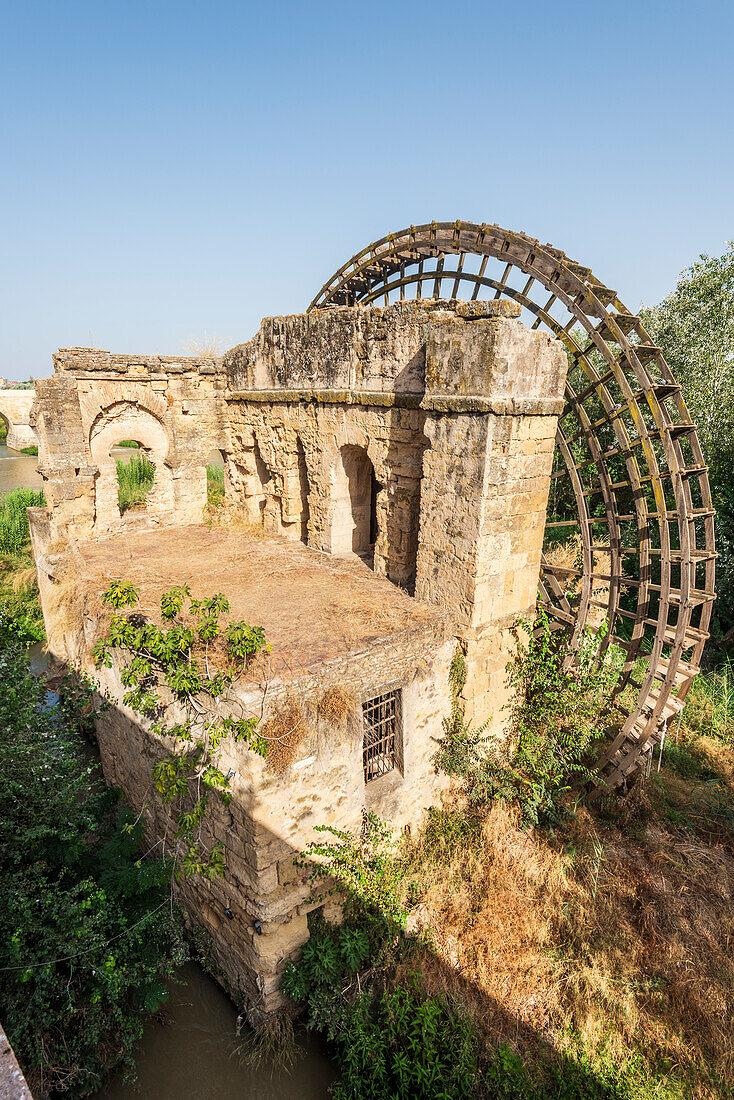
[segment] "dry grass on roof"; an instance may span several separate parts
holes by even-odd
[[[444,615],[438,610],[419,603],[354,557],[343,558],[312,550],[297,542],[218,527],[196,526],[142,530],[80,545],[85,592],[100,594],[113,579],[133,583],[141,590],[138,610],[159,622],[160,597],[170,586],[188,584],[193,596],[205,597],[221,591],[230,602],[230,618],[262,626],[273,649],[272,673],[281,674],[298,671],[404,631],[419,631],[431,624],[439,631]]]

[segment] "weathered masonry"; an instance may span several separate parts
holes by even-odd
[[[141,611],[153,617],[161,590],[187,581],[196,594],[226,593],[235,617],[262,624],[274,650],[267,681],[246,683],[235,702],[267,724],[290,714],[303,733],[295,758],[279,771],[241,746],[230,745],[223,761],[233,774],[231,805],[208,815],[209,839],[224,843],[227,872],[214,882],[190,880],[180,888],[184,905],[213,935],[215,960],[232,987],[269,1009],[279,1003],[278,986],[284,963],[308,937],[309,889],[292,857],[313,839],[313,824],[357,827],[366,805],[398,827],[414,827],[444,785],[430,761],[451,701],[447,669],[458,642],[467,657],[467,717],[501,731],[505,698],[504,670],[512,644],[512,623],[535,608],[557,420],[562,407],[567,358],[561,343],[521,322],[515,302],[419,300],[380,307],[339,306],[304,315],[265,319],[256,337],[218,359],[128,356],[81,348],[59,351],[54,377],[38,382],[34,421],[49,508],[31,511],[31,531],[52,651],[90,667],[89,650],[102,629],[98,594],[116,577],[141,587]],[[150,766],[165,747],[124,704],[118,666],[101,674],[116,705],[97,730],[105,773],[145,813],[150,840],[170,835],[170,818],[151,793]],[[123,440],[137,441],[155,465],[155,481],[144,508],[120,514],[113,448]],[[206,524],[206,460],[215,448],[225,462],[225,498],[240,517],[231,527]]]
[[[614,645],[620,671],[611,702],[618,721],[599,760],[598,784],[617,788],[650,762],[698,670],[714,601],[714,515],[704,459],[678,384],[641,322],[592,272],[549,245],[498,226],[460,222],[412,226],[374,242],[348,260],[322,288],[304,315],[265,319],[257,336],[218,359],[128,356],[81,348],[60,350],[53,378],[38,383],[33,417],[49,507],[32,511],[31,529],[51,649],[89,667],[89,651],[103,626],[98,596],[112,578],[132,581],[141,588],[141,610],[152,618],[163,589],[186,582],[198,595],[224,591],[235,617],[262,624],[274,650],[268,673],[243,685],[233,703],[271,728],[299,729],[297,753],[274,766],[233,744],[227,751],[234,800],[208,819],[208,843],[218,839],[226,849],[227,873],[212,883],[189,880],[180,890],[189,914],[212,931],[215,959],[231,986],[268,1010],[278,1004],[281,969],[308,936],[309,891],[292,857],[312,839],[312,825],[356,826],[366,805],[398,827],[412,827],[443,788],[430,759],[450,702],[448,668],[457,644],[466,656],[465,708],[468,720],[502,734],[505,666],[513,644],[512,624],[540,604],[576,647],[589,632],[600,659]],[[144,812],[151,841],[170,837],[171,819],[151,793],[151,765],[166,747],[125,706],[118,667],[102,680],[117,705],[97,730],[105,773]],[[123,440],[137,440],[156,470],[144,508],[121,514],[112,448]],[[208,523],[206,464],[214,448],[224,461],[227,525]]]

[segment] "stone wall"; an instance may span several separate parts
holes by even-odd
[[[233,803],[210,818],[211,836],[224,844],[228,868],[223,880],[186,882],[180,889],[187,911],[212,932],[214,959],[232,987],[268,1009],[278,1005],[281,969],[307,937],[308,889],[293,863],[293,855],[312,839],[313,824],[358,827],[362,806],[371,805],[397,828],[419,823],[423,808],[439,798],[443,783],[430,762],[449,705],[448,665],[458,641],[466,655],[468,673],[464,691],[467,717],[499,734],[505,726],[505,664],[514,650],[513,623],[534,610],[557,417],[562,407],[567,357],[560,343],[522,324],[516,302],[417,302],[380,307],[335,307],[304,315],[265,319],[256,337],[217,360],[124,356],[88,349],[64,349],[55,358],[55,377],[38,383],[33,418],[40,441],[39,467],[45,482],[49,511],[32,515],[32,534],[50,646],[86,665],[95,623],[64,640],[53,598],[58,551],[119,531],[129,521],[118,513],[112,446],[123,439],[137,439],[156,464],[156,488],[137,524],[200,524],[206,502],[206,458],[215,447],[224,456],[226,499],[254,526],[324,553],[359,553],[383,576],[443,612],[442,625],[384,635],[311,671],[270,685],[265,718],[296,700],[307,720],[297,758],[280,775],[246,750],[231,746],[223,763],[235,772]],[[133,805],[145,809],[150,840],[171,837],[170,817],[151,793],[150,768],[164,747],[124,706],[118,668],[103,680],[116,705],[97,730],[106,778],[124,788]],[[401,688],[403,704],[404,767],[365,785],[363,770],[361,699],[389,684]],[[347,685],[355,700],[343,726],[328,726],[319,718],[318,698],[332,684]]]
[[[225,875],[212,881],[196,876],[174,886],[190,922],[203,926],[211,935],[212,961],[237,1001],[267,1013],[284,1002],[279,990],[283,969],[308,938],[307,915],[321,903],[293,858],[315,839],[314,825],[360,830],[362,808],[368,806],[397,830],[420,827],[426,807],[437,803],[449,780],[436,772],[431,761],[451,702],[448,669],[455,647],[450,620],[436,613],[425,622],[380,637],[319,663],[307,672],[274,677],[263,685],[235,692],[233,702],[222,713],[260,715],[262,728],[282,714],[295,713],[299,731],[290,760],[281,767],[249,750],[245,744],[227,741],[218,764],[223,773],[234,772],[228,808],[213,800],[202,831],[205,847],[221,841],[225,854]],[[76,623],[65,622],[63,648],[68,660],[90,673],[114,705],[96,727],[105,781],[124,790],[131,805],[142,815],[148,843],[159,851],[172,844],[174,827],[169,806],[163,803],[152,785],[151,769],[171,748],[170,742],[153,733],[149,723],[124,706],[120,663],[114,658],[112,668],[94,668],[89,651],[101,632],[99,614],[87,611]],[[364,783],[362,702],[387,689],[401,693],[401,766],[376,780]],[[63,556],[55,552],[43,509],[29,509],[44,614],[50,626],[53,618],[53,597]],[[341,718],[326,717],[325,698],[338,688],[346,704]],[[53,629],[49,634],[52,647],[58,645]]]
[[[8,1039],[0,1024],[0,1100],[33,1100],[32,1096]]]
[[[85,538],[115,530],[131,519],[155,524],[200,522],[206,505],[206,464],[209,453],[226,445],[224,382],[217,360],[175,357],[117,355],[95,349],[62,349],[54,356],[55,376],[37,382],[32,421],[39,438],[39,467],[50,508],[54,537]],[[122,440],[136,440],[154,463],[157,473],[144,515],[122,518],[117,502],[116,466],[109,449]]]
[[[382,307],[335,307],[314,315],[266,319],[255,339],[228,352],[223,361],[228,380],[230,444],[227,454],[228,480],[236,497],[247,501],[251,517],[269,529],[327,551],[345,548],[345,514],[352,512],[343,487],[344,451],[358,447],[371,462],[377,484],[374,569],[424,600],[451,609],[467,654],[468,676],[465,691],[468,717],[498,733],[506,726],[505,666],[513,651],[512,626],[518,617],[534,613],[557,417],[562,407],[567,362],[562,346],[545,333],[528,330],[518,318],[519,305],[510,301],[451,303],[429,301]]]

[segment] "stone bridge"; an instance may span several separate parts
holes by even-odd
[[[12,449],[19,450],[23,448],[37,444],[37,437],[29,422],[30,410],[35,398],[35,390],[24,390],[0,388],[0,421],[4,421],[7,431],[7,446]]]

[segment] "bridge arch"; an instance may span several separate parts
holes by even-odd
[[[308,310],[336,305],[385,304],[411,297],[477,300],[481,295],[518,300],[532,329],[544,327],[565,344],[569,357],[566,404],[559,420],[539,600],[559,628],[570,627],[574,647],[602,614],[610,628],[595,635],[600,657],[613,641],[625,655],[613,695],[621,726],[600,759],[601,778],[614,787],[631,775],[681,704],[697,671],[708,632],[714,596],[714,514],[704,458],[682,394],[659,347],[655,346],[640,320],[591,271],[552,246],[493,225],[456,221],[412,226],[371,243],[341,266],[316,295]],[[552,547],[573,530],[579,560],[564,560]]]
[[[29,422],[30,409],[35,395],[33,390],[0,390],[0,420],[6,431],[6,444],[9,448],[17,450],[38,444],[38,437]]]

